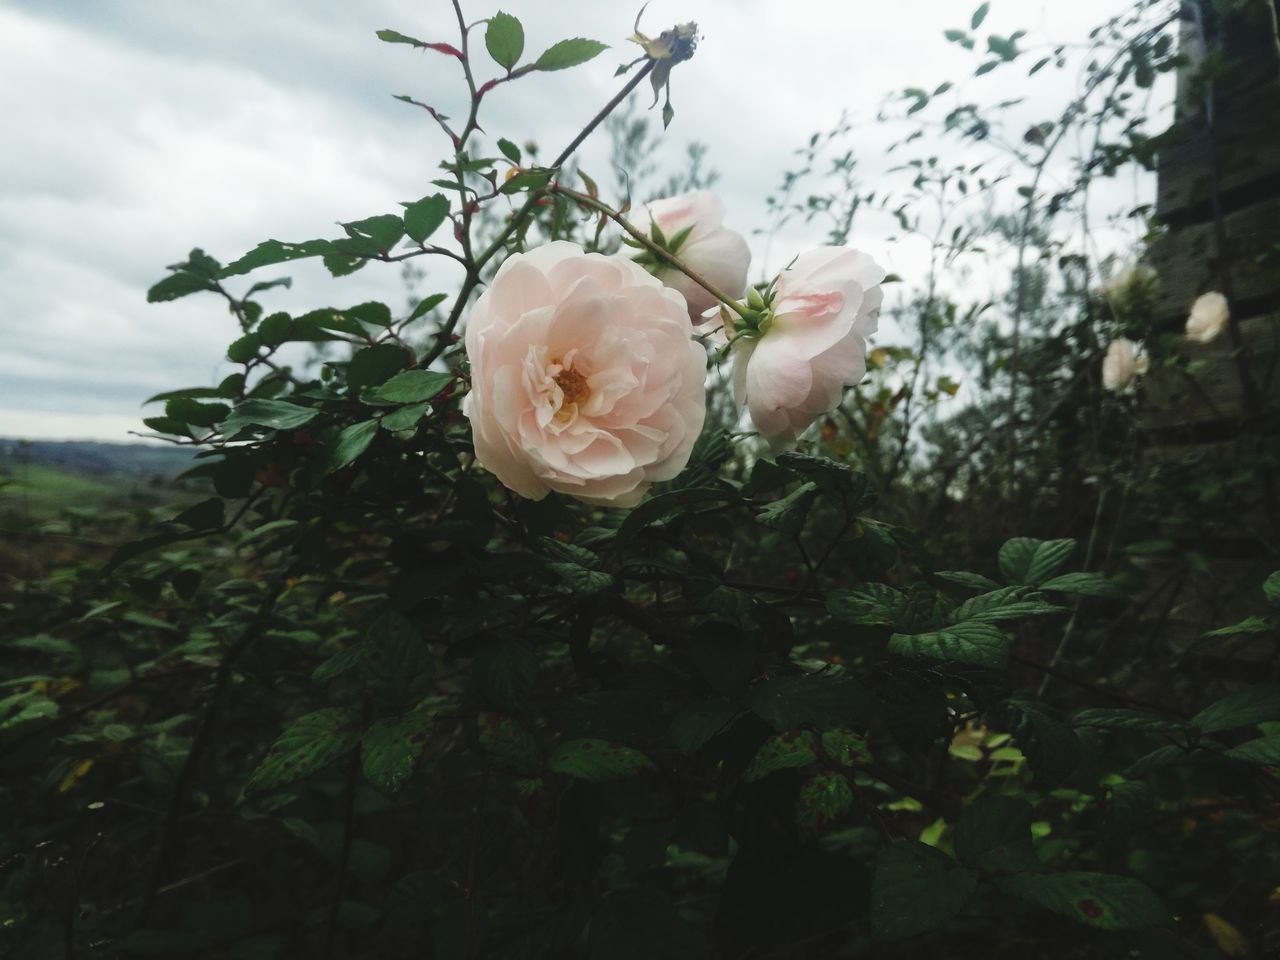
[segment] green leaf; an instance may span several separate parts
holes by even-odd
[[[406,322],[411,322],[425,315],[447,299],[447,295],[443,294],[435,294],[421,300],[407,318]]]
[[[662,526],[682,516],[695,514],[700,505],[734,502],[738,495],[732,490],[710,487],[693,487],[668,492],[652,496],[630,511],[618,529],[616,539],[622,544],[647,528]]]
[[[670,729],[672,738],[682,752],[691,754],[698,750],[718,734],[727,729],[734,718],[741,712],[739,708],[725,701],[708,701],[689,706],[676,713],[671,722]]]
[[[1146,885],[1132,878],[1092,872],[1067,872],[1054,874],[1019,874],[1001,881],[1000,886],[1006,892],[1092,926],[1110,930],[1138,929],[1165,924],[1169,920],[1168,914],[1160,900]]]
[[[870,764],[873,758],[863,735],[847,729],[835,729],[822,732],[820,740],[822,751],[826,758],[842,766],[850,768]]]
[[[223,433],[227,436],[232,436],[245,426],[258,426],[274,429],[294,429],[311,421],[318,413],[318,409],[305,407],[285,401],[249,399],[236,406],[223,424]]]
[[[758,514],[756,518],[759,523],[787,534],[797,534],[802,530],[812,505],[818,493],[818,486],[812,482],[806,482],[785,496],[773,502]]]
[[[359,241],[368,241],[376,247],[376,252],[387,253],[405,236],[405,227],[402,218],[394,214],[382,214],[356,221],[346,222],[341,224],[350,238]],[[343,252],[344,246],[340,240],[334,246],[336,252]],[[358,247],[350,251],[356,253],[365,253],[365,247]]]
[[[448,198],[440,193],[421,198],[413,203],[407,204],[403,219],[404,231],[415,242],[422,243],[429,238],[448,216],[450,206]]]
[[[605,44],[584,38],[574,38],[558,42],[543,52],[534,63],[534,68],[543,71],[553,71],[573,67],[589,61],[609,47]]]
[[[877,859],[872,889],[872,928],[880,936],[892,939],[908,937],[934,930],[961,912],[976,888],[974,875],[940,851],[915,841],[898,841],[882,847]]]
[[[999,584],[989,578],[973,573],[962,571],[938,571],[935,575],[941,579],[966,587],[987,591],[998,589]]]
[[[383,415],[379,421],[381,428],[393,432],[412,430],[424,416],[431,405],[425,402],[424,403],[408,405],[397,410]]]
[[[1271,574],[1264,583],[1263,588],[1264,594],[1269,604],[1274,607],[1280,607],[1280,571],[1276,571]]]
[[[1070,722],[1077,728],[1086,728],[1127,730],[1154,733],[1160,733],[1187,728],[1186,722],[1140,711],[1116,708],[1086,708],[1073,715]]]
[[[351,464],[367,449],[377,432],[378,422],[375,418],[347,426],[332,440],[327,443],[321,452],[321,471],[326,474],[335,472]]]
[[[226,356],[234,363],[247,363],[255,358],[258,354],[259,349],[262,345],[262,336],[257,332],[251,332],[236,339],[228,347]]]
[[[390,343],[380,343],[355,352],[347,368],[347,381],[353,391],[381,384],[399,371],[403,370],[412,358],[408,351],[398,345]]]
[[[1085,753],[1081,740],[1070,726],[1054,717],[1041,705],[1024,700],[1010,699],[1003,704],[1003,709],[997,712],[997,729],[1001,726],[1014,734],[1022,751],[1027,757],[1036,776],[1054,786],[1063,783],[1073,774],[1083,761]]]
[[[1060,575],[1040,584],[1040,590],[1055,591],[1078,595],[1112,599],[1124,599],[1126,594],[1123,588],[1104,574],[1080,572]]]
[[[870,582],[848,591],[833,591],[828,595],[827,606],[828,612],[843,621],[857,625],[870,626],[892,626],[903,611],[907,598],[902,592],[884,584]]]
[[[493,59],[509,72],[516,64],[523,53],[524,45],[524,32],[521,22],[515,17],[500,11],[490,18],[485,35],[486,48]]]
[[[216,290],[216,284],[212,279],[183,271],[177,272],[153,285],[147,292],[147,303],[171,301],[198,292]]]
[[[574,594],[585,597],[597,595],[611,588],[615,582],[614,577],[607,572],[591,569],[575,562],[550,562],[547,567],[556,574],[562,585]]]
[[[332,241],[317,239],[296,243],[283,242],[276,240],[268,240],[258,244],[254,249],[219,271],[218,278],[224,278],[244,274],[263,266],[278,264],[295,260],[325,255],[335,251]]]
[[[369,646],[363,643],[359,643],[337,652],[315,668],[311,675],[312,680],[322,683],[346,674],[352,670],[363,666],[367,661],[370,650]]]
[[[993,624],[981,621],[970,621],[943,627],[938,630],[919,634],[892,634],[887,647],[891,653],[907,657],[921,657],[1000,670],[1007,666],[1009,641],[1004,632]]]
[[[990,2],[985,2],[976,8],[971,18],[971,29],[975,30],[979,28],[986,18],[990,7]]]
[[[518,165],[521,163],[522,153],[519,147],[511,141],[505,138],[498,138],[497,145],[499,150],[503,155],[514,164]]]
[[[812,731],[803,730],[789,732],[770,737],[759,749],[743,775],[744,782],[752,782],[779,770],[804,767],[814,763],[817,758],[817,737]]]
[[[512,638],[495,638],[483,642],[477,649],[473,665],[473,676],[486,702],[507,712],[518,713],[523,711],[536,679],[537,660],[530,643]]]
[[[868,719],[870,707],[866,691],[855,681],[847,677],[816,674],[775,677],[753,686],[747,694],[746,704],[759,716],[781,731],[809,724],[823,728],[840,727],[864,727]]]
[[[1044,541],[1028,538],[1013,538],[1002,545],[998,559],[1001,573],[1010,584],[1038,586],[1053,576],[1062,565],[1075,547],[1075,541],[1071,539]]]
[[[409,369],[396,374],[379,385],[365,391],[361,399],[366,403],[372,405],[392,405],[428,401],[436,396],[455,380],[455,374],[421,369]]]
[[[1042,595],[1027,587],[1014,586],[1001,588],[970,598],[954,610],[949,619],[956,623],[967,622],[994,623],[1031,616],[1066,612],[1066,608],[1060,607],[1047,602]]]
[[[526,169],[520,171],[514,176],[504,181],[498,191],[504,195],[512,195],[521,192],[541,189],[549,183],[554,172],[548,169]]]
[[[230,407],[221,403],[208,404],[185,398],[175,398],[167,402],[165,408],[165,416],[181,422],[202,427],[211,427],[225,419],[230,412]]]
[[[405,617],[388,611],[376,618],[368,627],[365,637],[368,653],[366,659],[368,676],[375,688],[379,700],[398,709],[416,701],[426,692],[433,674],[434,661],[430,647],[417,627]]]
[[[372,724],[365,733],[361,743],[362,768],[367,780],[382,793],[395,796],[412,775],[425,749],[428,733],[435,718],[425,711],[415,711],[400,717],[381,719]]]
[[[1192,723],[1203,732],[1211,733],[1253,725],[1263,722],[1280,720],[1280,684],[1262,684],[1236,691],[1201,711],[1192,718]]]
[[[249,780],[245,791],[267,790],[290,784],[314,773],[348,753],[360,741],[360,728],[354,717],[346,711],[335,708],[325,708],[300,717],[282,732]]]
[[[963,862],[985,872],[1002,872],[1034,870],[1042,866],[1033,848],[1031,828],[1033,813],[1031,806],[1023,800],[1008,796],[989,794],[978,799],[965,810],[956,825],[953,839],[956,856]]]
[[[549,766],[552,771],[590,782],[601,782],[625,779],[653,769],[653,764],[644,754],[632,748],[600,739],[579,739],[563,742],[551,756]]]
[[[755,671],[756,653],[755,644],[735,629],[723,627],[716,623],[709,623],[700,629],[689,645],[689,652],[699,671],[714,691],[734,699],[745,690]]]
[[[478,741],[480,749],[500,766],[521,774],[534,775],[542,770],[542,757],[536,741],[531,734],[512,718],[492,712],[481,712],[477,718],[479,732]]]
[[[820,835],[836,822],[846,815],[852,807],[854,798],[851,785],[844,775],[834,772],[819,772],[808,778],[801,786],[796,805],[796,822],[800,837],[815,837]]]
[[[1280,766],[1280,735],[1270,735],[1249,741],[1227,751],[1227,756],[1260,765],[1269,766]]]
[[[1267,634],[1272,632],[1276,629],[1271,623],[1257,616],[1249,616],[1239,622],[1229,626],[1216,629],[1203,634],[1204,638],[1230,637],[1240,635],[1250,635]]]
[[[850,466],[827,458],[794,453],[782,453],[777,458],[777,464],[814,483],[822,493],[843,501],[849,510],[856,511],[872,504],[876,499],[875,485],[868,475]]]

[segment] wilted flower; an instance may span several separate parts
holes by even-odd
[[[468,316],[464,344],[471,364],[472,386],[462,408],[472,424],[477,460],[509,488],[530,499],[541,499],[552,489],[592,504],[634,506],[653,482],[671,479],[685,466],[705,418],[705,353],[691,338],[683,300],[628,259],[584,252],[577,244],[559,241],[507,258]]]
[[[758,431],[776,448],[792,443],[817,417],[838,407],[846,387],[860,382],[866,371],[866,337],[876,331],[885,271],[863,252],[843,247],[822,247],[800,255],[775,279],[768,304],[753,329],[743,322],[732,347],[735,397],[739,405],[745,404]]]
[[[751,254],[744,237],[723,226],[725,206],[713,192],[701,190],[647,203],[635,212],[632,222],[637,229],[653,237],[657,242],[726,296],[739,299],[744,294]],[[633,256],[668,286],[682,294],[687,302],[689,317],[696,323],[701,322],[704,312],[717,305],[716,297],[683,273],[656,259],[646,251],[640,251]]]
[[[1102,367],[1103,388],[1114,393],[1125,389],[1137,376],[1145,374],[1148,368],[1147,357],[1138,355],[1134,344],[1126,339],[1118,339],[1111,342],[1104,357]]]
[[[1208,343],[1217,337],[1227,325],[1230,315],[1228,302],[1222,293],[1214,291],[1199,296],[1193,304],[1186,322],[1185,332],[1190,339],[1198,343]]]

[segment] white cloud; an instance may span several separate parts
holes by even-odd
[[[0,169],[0,433],[123,439],[147,395],[167,388],[209,382],[226,372],[221,353],[237,328],[213,297],[148,306],[144,290],[195,245],[227,261],[267,237],[295,240],[332,234],[334,222],[384,212],[429,191],[445,144],[425,114],[390,98],[404,92],[459,113],[461,81],[452,58],[376,42],[372,31],[386,26],[429,39],[454,40],[456,27],[448,4],[393,0],[356,4],[333,0],[215,0],[198,6],[130,0],[12,0],[0,13],[0,105],[8,138]],[[865,180],[874,185],[897,160],[883,152],[901,130],[870,122],[885,92],[972,74],[972,58],[940,38],[943,28],[963,24],[969,12],[949,0],[902,0],[895,4],[792,0],[653,0],[643,23],[652,33],[675,21],[697,19],[705,37],[695,59],[674,72],[673,156],[692,138],[708,143],[735,226],[745,231],[766,226],[764,201],[811,132],[831,126],[846,108],[863,121],[853,138]],[[530,55],[566,35],[594,36],[615,47],[584,69],[537,76],[496,89],[486,101],[485,127],[490,137],[537,138],[551,156],[618,86],[612,68],[638,51],[625,41],[635,10],[612,4],[507,0],[502,7],[525,20]],[[278,271],[295,276],[294,289],[272,293],[271,307],[298,309],[382,298],[399,305],[407,294],[397,269],[377,264],[337,282],[310,263]],[[1082,0],[1073,4],[996,4],[990,26],[1006,32],[1025,25],[1070,40],[1113,11],[1110,0]],[[890,222],[869,218],[856,240],[903,274],[918,271],[921,260],[913,245],[889,246]],[[821,242],[815,231],[794,223],[774,243],[773,268],[798,246]],[[583,164],[609,182],[607,141],[598,133],[583,152]],[[998,99],[1001,80],[980,77],[957,88],[975,99]],[[432,265],[434,289],[447,289],[451,274]],[[493,4],[467,3],[469,17],[484,16]],[[1062,78],[1058,106],[1075,78]],[[74,416],[82,416],[83,430],[67,432]]]

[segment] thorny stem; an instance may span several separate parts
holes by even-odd
[[[677,257],[647,237],[617,211],[595,198],[557,183],[547,187],[548,191],[562,194],[605,215],[616,223],[633,239],[653,255],[691,279],[727,307],[745,318],[745,308],[733,298],[726,295],[700,274],[685,264]]]
[[[537,204],[538,196],[531,193],[493,242],[476,256],[469,266],[450,314],[436,337],[435,344],[420,362],[420,367],[427,367],[441,355],[449,344],[472,292],[480,282],[483,269],[494,256],[503,249],[512,235],[523,226]],[[584,127],[550,164],[551,169],[558,169],[619,104],[626,98],[653,69],[655,61],[647,60],[636,73]],[[479,107],[473,97],[473,109]]]

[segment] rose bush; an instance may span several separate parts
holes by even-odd
[[[508,258],[467,317],[465,340],[473,382],[463,408],[473,427],[476,459],[513,491],[536,501],[553,489],[589,503],[619,506],[635,505],[654,482],[674,478],[686,464],[705,417],[705,354],[690,338],[684,299],[627,259],[586,252],[576,244],[559,241]]]

